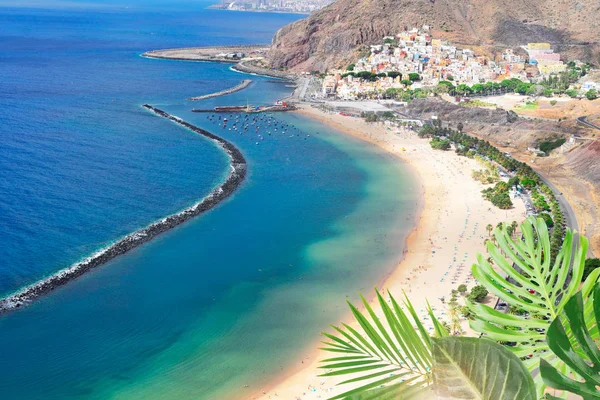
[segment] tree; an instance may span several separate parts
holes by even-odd
[[[519,185],[520,181],[518,176],[512,176],[508,181],[509,188],[510,187],[514,187]]]
[[[435,134],[436,132],[435,128],[428,124],[426,124],[419,130],[418,135],[421,138],[428,138]]]
[[[528,178],[526,178],[521,180],[521,184],[527,189],[531,189],[535,187],[536,185],[536,181],[532,179]]]
[[[486,227],[487,232],[488,230],[488,235],[491,236],[491,233],[493,230],[494,229],[492,224],[488,224]]]
[[[401,80],[403,81],[399,82],[405,86],[410,86],[412,85],[412,81],[410,80]]]
[[[461,84],[457,86],[456,91],[458,94],[465,95],[471,93],[472,91],[471,87],[465,84]]]
[[[516,92],[523,95],[527,93],[529,89],[530,85],[526,83],[521,83],[517,86],[516,87]]]
[[[518,227],[518,225],[517,221],[513,221],[511,224],[511,228],[512,228],[513,235],[510,236],[514,236],[514,234],[515,234]]]
[[[346,69],[348,71],[354,71],[355,65],[354,63],[350,64],[349,64]]]
[[[486,298],[488,294],[488,290],[483,286],[482,285],[478,285],[472,288],[471,291],[467,298],[469,301],[474,302],[480,303],[481,302]]]
[[[467,286],[464,284],[460,284],[457,289],[460,294],[463,295],[468,291]]]
[[[464,128],[464,126],[462,122],[459,122],[457,125],[457,130],[460,132],[462,132]]]
[[[600,259],[598,258],[590,258],[585,261],[584,270],[582,278],[585,281],[587,278],[595,269],[600,268]]]
[[[549,228],[551,228],[555,225],[554,224],[553,220],[550,214],[546,213],[541,213],[540,216],[544,221]]]
[[[416,81],[421,80],[421,76],[417,73],[409,73],[409,79],[412,81]]]
[[[585,94],[586,98],[589,100],[595,100],[597,97],[597,91],[593,89],[589,89]]]
[[[512,225],[506,225],[506,229],[508,234],[512,237],[514,232],[514,229]]]
[[[431,140],[430,144],[433,149],[444,150],[449,150],[451,147],[450,141],[445,139],[441,139],[437,137],[435,137]]]
[[[378,120],[379,119],[377,114],[373,113],[363,113],[363,116],[366,122],[377,122]]]
[[[389,71],[391,72],[387,72],[387,76],[392,78],[394,79],[400,75],[400,73],[395,71]]]
[[[474,84],[471,88],[474,94],[482,94],[486,89],[486,87],[482,84],[477,83],[479,84]]]

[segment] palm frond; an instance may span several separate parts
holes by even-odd
[[[344,355],[329,358],[321,361],[321,368],[327,371],[319,376],[325,377],[349,375],[340,385],[353,384],[353,389],[329,399],[362,399],[409,398],[413,395],[423,399],[430,390],[432,357],[432,345],[431,338],[427,332],[411,302],[406,298],[404,303],[405,311],[390,293],[389,302],[377,291],[377,299],[383,315],[381,320],[365,298],[361,296],[364,313],[348,302],[352,313],[360,328],[361,332],[347,324],[333,328],[339,336],[323,333],[327,340],[323,349],[333,353],[340,353]],[[429,306],[428,310],[437,336],[447,336],[448,333],[434,315]]]
[[[549,350],[545,334],[552,320],[561,313],[569,298],[573,296],[580,286],[588,244],[587,238],[580,236],[577,246],[572,230],[567,229],[564,242],[553,264],[550,253],[550,241],[547,227],[543,219],[530,217],[521,226],[523,237],[515,240],[502,228],[497,228],[494,233],[497,244],[487,243],[488,252],[500,272],[493,268],[483,255],[478,254],[477,263],[472,268],[473,276],[492,293],[512,306],[522,310],[521,315],[511,315],[500,312],[486,305],[468,303],[474,315],[474,319],[470,323],[472,329],[485,334],[489,338],[496,341],[512,343],[511,351],[519,357],[525,359],[524,363],[530,371],[538,369],[538,357],[560,364]],[[583,295],[586,299],[600,273],[600,269],[590,274],[583,286]],[[539,374],[535,374],[536,384],[540,398],[543,393],[545,386]]]
[[[556,318],[552,323],[548,331],[547,340],[549,346],[553,353],[582,379],[575,379],[564,369],[559,369],[544,359],[540,359],[540,370],[543,381],[550,387],[579,395],[586,399],[600,399],[600,351],[587,326],[583,296],[580,292],[568,301],[564,309],[564,315]],[[593,307],[593,314],[596,327],[600,322],[600,286],[596,285],[593,291]],[[567,328],[572,334],[567,333]]]

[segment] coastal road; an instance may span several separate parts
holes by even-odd
[[[581,117],[577,117],[577,123],[579,123],[587,127],[594,129],[600,130],[600,126],[598,126],[587,121],[586,120],[587,116],[579,116]]]
[[[544,183],[553,190],[564,216],[566,225],[573,230],[579,232],[579,227],[577,219],[575,214],[570,204],[563,194],[540,170],[536,169],[536,171]],[[595,256],[590,247],[588,251],[587,257],[593,257]],[[580,235],[576,234],[575,239]]]

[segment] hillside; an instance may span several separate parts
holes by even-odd
[[[595,0],[356,0],[339,0],[306,18],[281,28],[274,37],[269,56],[273,67],[300,70],[324,70],[334,67],[343,67],[358,56],[365,45],[380,43],[382,36],[396,33],[408,27],[431,25],[434,37],[452,39],[456,44],[471,47],[490,53],[501,47],[510,47],[537,41],[551,42],[561,52],[566,52],[571,59],[578,58],[600,65],[600,23],[600,3]]]

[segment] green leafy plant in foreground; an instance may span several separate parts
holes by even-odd
[[[530,217],[521,225],[522,237],[514,241],[504,228],[497,228],[495,232],[496,244],[488,242],[486,247],[497,269],[491,265],[483,255],[478,255],[478,262],[472,267],[473,276],[491,292],[513,307],[525,311],[518,315],[506,314],[486,305],[473,303],[468,304],[474,317],[470,322],[471,328],[486,335],[490,339],[511,344],[510,350],[518,357],[524,360],[524,364],[531,373],[538,369],[540,357],[544,359],[553,366],[568,374],[571,369],[552,353],[546,341],[545,334],[553,320],[561,314],[567,302],[579,289],[589,241],[584,237],[580,237],[579,247],[575,245],[573,232],[567,228],[563,244],[553,264],[550,255],[550,241],[547,227],[542,219]],[[600,273],[599,269],[590,274],[581,289],[583,298],[587,299]],[[546,387],[539,373],[534,373],[538,397],[542,397]],[[588,306],[586,312],[589,316],[592,310]],[[598,334],[597,327],[593,332],[596,338]]]
[[[428,313],[435,331],[431,337],[407,297],[404,303],[405,311],[390,294],[389,305],[378,291],[377,298],[384,317],[381,321],[363,297],[365,315],[350,303],[352,312],[359,326],[358,330],[346,324],[334,328],[339,337],[326,333],[325,350],[336,353],[336,357],[323,360],[324,376],[348,376],[340,385],[352,385],[352,389],[331,399],[369,400],[406,399],[484,399],[494,400],[556,398],[546,393],[548,387],[563,390],[562,398],[571,392],[589,399],[600,399],[600,352],[596,345],[600,315],[600,290],[597,285],[600,269],[593,270],[581,286],[581,282],[588,240],[582,236],[576,246],[573,232],[567,229],[564,241],[555,259],[550,256],[550,241],[547,227],[543,219],[530,218],[521,225],[522,237],[515,241],[502,225],[495,230],[496,246],[488,240],[487,247],[496,268],[483,255],[478,255],[478,263],[473,266],[473,275],[485,288],[510,304],[510,308],[518,311],[514,314],[506,314],[485,305],[468,302],[472,328],[485,334],[487,339],[451,337],[428,305]],[[490,339],[510,345],[501,346]]]
[[[404,303],[411,319],[390,294],[390,306],[378,291],[377,296],[385,318],[386,326],[381,322],[365,298],[363,302],[368,318],[349,302],[350,307],[363,333],[346,324],[334,328],[340,337],[324,333],[329,340],[323,349],[339,355],[322,361],[322,368],[328,371],[321,376],[333,376],[348,375],[349,378],[339,384],[361,384],[357,387],[330,399],[358,399],[362,400],[409,399],[498,399],[535,400],[535,389],[533,380],[518,358],[502,346],[486,339],[450,337],[429,307],[428,312],[434,326],[435,337],[430,337],[408,298]]]
[[[590,332],[586,320],[585,309],[583,296],[581,292],[568,301],[564,308],[563,316],[555,319],[548,330],[547,337],[548,346],[556,356],[582,379],[574,379],[556,368],[544,359],[540,359],[540,367],[541,377],[547,386],[579,395],[585,400],[600,399],[599,389],[600,385],[600,350]],[[600,322],[600,286],[596,285],[593,290],[593,313],[596,327]]]

